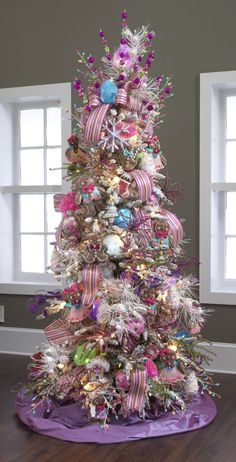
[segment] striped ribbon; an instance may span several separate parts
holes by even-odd
[[[143,170],[133,170],[130,174],[136,182],[138,190],[138,195],[139,199],[143,202],[147,201],[150,197],[152,193],[152,181],[149,175]]]
[[[83,142],[94,141],[98,141],[100,138],[101,129],[105,118],[108,111],[111,106],[108,104],[102,104],[102,105],[96,108],[90,115],[85,126],[84,138]]]
[[[139,239],[142,243],[147,244],[154,238],[154,233],[152,227],[152,222],[150,216],[146,214],[142,211],[139,209],[134,209],[133,212],[133,216],[134,218],[133,222],[131,226],[133,231],[138,233],[137,234]]]
[[[65,320],[59,319],[57,320],[56,320],[44,329],[45,334],[49,343],[52,344],[61,344],[67,342],[71,343],[72,342],[77,342],[77,339],[72,332],[69,331],[68,324]]]
[[[60,212],[60,205],[62,200],[64,196],[64,194],[58,193],[60,194],[56,194],[53,196],[54,204],[54,209],[56,212]]]
[[[98,266],[96,264],[92,264],[86,266],[83,271],[83,282],[84,288],[82,298],[82,307],[84,307],[91,306],[95,298],[97,292],[99,279],[100,278],[100,274]]]
[[[106,117],[108,111],[112,105],[108,104],[103,104],[100,99],[100,96],[90,90],[88,94],[88,104],[93,110],[89,116],[83,115],[83,121],[85,125],[84,137],[83,142],[94,142],[99,141],[102,127],[104,121]],[[123,88],[119,88],[117,94],[115,104],[120,105],[129,109],[133,111],[138,111],[142,108],[142,103],[138,101],[135,97],[128,97],[127,89]]]
[[[127,397],[127,406],[130,411],[137,411],[141,412],[144,406],[145,395],[146,385],[146,371],[136,369],[131,372],[130,382],[130,386],[129,391]]]
[[[171,240],[172,243],[174,248],[178,246],[182,240],[184,234],[182,225],[179,219],[171,212],[167,210],[162,209],[161,213],[166,219],[168,223],[170,228]]]

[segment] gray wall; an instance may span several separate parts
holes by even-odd
[[[211,71],[236,70],[236,55],[235,51],[236,35],[235,21],[236,13],[236,0],[132,0],[121,1],[101,0],[97,1],[65,0],[0,0],[0,67],[0,88],[6,87],[72,81],[76,70],[76,48],[101,56],[102,48],[98,35],[99,27],[104,28],[113,46],[119,39],[120,11],[125,7],[129,14],[129,25],[134,28],[142,24],[150,23],[158,35],[156,46],[159,56],[153,68],[153,73],[173,74],[175,95],[168,103],[166,110],[167,117],[159,133],[163,150],[168,159],[168,170],[170,175],[184,187],[184,198],[177,203],[176,211],[179,216],[186,218],[185,229],[187,237],[192,238],[186,249],[190,255],[198,255],[198,228],[199,136],[199,73]],[[213,306],[215,310],[203,333],[214,341],[235,342],[236,307],[224,306]],[[25,308],[27,297],[1,295],[0,304],[4,303],[7,308],[5,326],[32,327],[40,328],[43,324],[34,320],[34,315],[30,315]]]

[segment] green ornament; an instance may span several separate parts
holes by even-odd
[[[97,353],[96,349],[95,348],[87,350],[85,349],[85,345],[80,345],[79,347],[78,345],[76,352],[74,356],[74,361],[77,366],[81,366],[89,363],[92,359],[96,357]]]

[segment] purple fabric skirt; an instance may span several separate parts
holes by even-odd
[[[148,412],[144,421],[136,413],[132,414],[129,418],[117,420],[112,416],[106,431],[97,424],[91,424],[86,416],[86,411],[82,409],[77,403],[67,403],[61,404],[53,401],[50,412],[47,413],[46,404],[43,403],[38,406],[34,415],[32,412],[31,402],[31,397],[25,395],[23,389],[17,394],[16,403],[16,411],[21,421],[34,431],[47,436],[67,441],[82,443],[96,443],[103,444],[124,442],[147,438],[162,436],[186,432],[202,428],[212,422],[216,415],[216,406],[212,399],[207,395],[198,395],[189,403],[185,412],[174,415],[170,412],[159,414]]]

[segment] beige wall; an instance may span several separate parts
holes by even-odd
[[[125,6],[129,14],[129,23],[132,28],[148,22],[157,33],[156,47],[159,57],[153,68],[153,73],[173,74],[175,94],[169,101],[166,110],[167,117],[159,133],[164,153],[168,160],[168,171],[175,181],[181,183],[184,189],[184,198],[177,203],[176,211],[179,216],[186,219],[185,228],[186,234],[191,240],[187,247],[189,255],[198,255],[198,228],[199,136],[199,74],[203,72],[229,70],[236,70],[236,55],[235,51],[236,35],[235,19],[236,15],[236,0],[131,0],[121,1],[101,0],[97,1],[63,0],[0,0],[0,88],[6,87],[72,81],[76,71],[76,48],[101,56],[102,48],[98,35],[99,27],[104,28],[113,46],[119,39],[120,12]],[[204,333],[214,341],[235,342],[236,307],[222,306],[214,306],[215,312],[209,320]],[[6,306],[6,326],[41,327],[42,323],[36,322],[33,315],[28,314],[25,305],[27,297],[1,295],[0,303]]]

